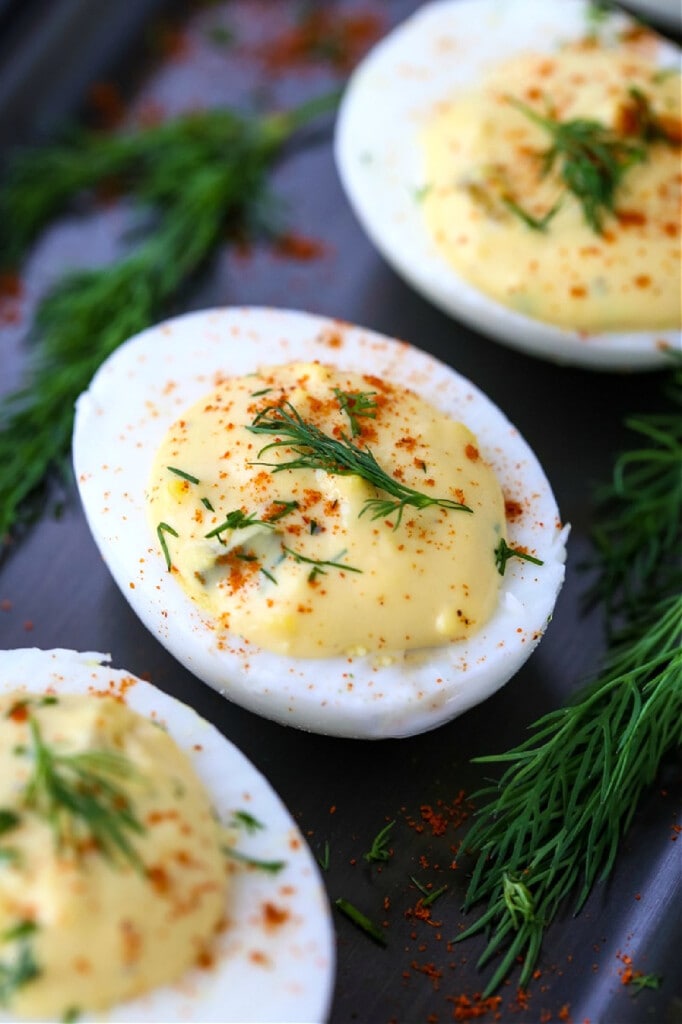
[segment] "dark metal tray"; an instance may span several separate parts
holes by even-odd
[[[586,581],[578,566],[589,549],[593,484],[609,479],[614,457],[629,441],[622,419],[633,412],[654,411],[662,404],[660,374],[618,375],[561,367],[514,352],[475,333],[433,308],[392,273],[363,235],[343,195],[333,163],[331,119],[288,152],[271,177],[291,229],[319,243],[316,259],[301,261],[258,245],[246,257],[226,245],[180,306],[182,310],[234,303],[294,307],[351,321],[412,342],[466,374],[496,402],[529,440],[552,482],[564,520],[572,524],[567,579],[547,635],[524,669],[494,697],[449,725],[411,740],[368,742],[331,739],[281,727],[231,705],[178,665],[136,619],[100,561],[72,488],[60,519],[48,509],[38,525],[8,549],[0,562],[0,646],[64,647],[111,652],[115,665],[147,677],[212,720],[263,771],[286,802],[319,858],[329,843],[328,891],[331,899],[344,896],[385,927],[387,947],[381,949],[343,917],[337,917],[338,971],[331,1021],[434,1022],[457,1019],[457,997],[482,991],[487,976],[475,970],[482,942],[450,943],[466,920],[460,911],[469,865],[461,843],[466,833],[467,796],[483,783],[484,770],[470,759],[518,744],[533,719],[564,702],[597,666],[603,647],[601,614],[580,610]],[[256,54],[259,39],[282,30],[301,12],[296,0],[245,0],[208,4],[77,4],[55,0],[50,4],[4,4],[0,52],[0,140],[5,154],[17,143],[52,134],[63,120],[83,114],[91,82],[115,75],[129,100],[130,117],[155,105],[171,113],[203,104],[289,106],[341,83],[345,74],[324,59],[272,72]],[[573,917],[570,906],[547,932],[538,973],[524,1002],[517,997],[515,977],[502,989],[499,1010],[486,1018],[529,1022],[566,1020],[602,1024],[682,1021],[682,990],[679,953],[682,936],[682,841],[674,842],[682,801],[679,766],[670,759],[639,807],[609,883],[597,887],[580,915]],[[26,267],[22,322],[1,324],[0,392],[18,384],[30,352],[24,337],[35,295],[70,264],[106,260],[114,250],[115,223],[106,209],[93,218],[64,218],[40,239]],[[361,11],[376,14],[385,31],[419,5],[409,0],[371,1]],[[414,914],[419,892],[412,879],[449,887],[426,921]],[[626,957],[642,972],[662,975],[662,987],[637,994],[622,983]],[[362,859],[376,833],[392,819],[391,859],[378,867]],[[150,27],[166,46],[149,46]],[[233,29],[233,46],[216,26]]]

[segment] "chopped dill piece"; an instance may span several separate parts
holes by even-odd
[[[260,397],[271,392],[273,389],[269,387],[253,392],[252,392],[250,397]]]
[[[29,940],[37,928],[34,922],[24,921],[0,935],[0,943],[20,943],[17,955],[12,962],[0,961],[0,1006],[7,1006],[18,989],[32,981],[42,973],[34,957],[32,948]]]
[[[362,427],[359,421],[360,417],[376,418],[376,412],[377,404],[375,400],[376,392],[345,392],[335,387],[333,390],[342,411],[346,413],[350,423],[352,436],[356,436],[362,433]]]
[[[265,828],[265,825],[248,812],[243,810],[238,810],[233,813],[231,824],[236,826],[240,826],[245,828],[247,832],[252,833]]]
[[[324,567],[330,567],[361,574],[363,570],[338,561],[331,560],[327,561],[323,560],[319,560],[307,557],[283,544],[282,548],[284,552],[294,558],[297,563],[303,563],[315,566],[315,574],[324,574]],[[344,552],[338,557],[343,557]]]
[[[319,866],[323,871],[327,871],[330,866],[330,845],[329,840],[325,840],[322,854],[317,859]]]
[[[170,472],[187,481],[193,484],[198,484],[200,483],[199,479],[192,475],[176,467],[168,466],[167,468]]]
[[[262,566],[261,566],[259,571],[270,581],[274,584],[277,585],[278,582],[274,575]]]
[[[272,874],[279,873],[286,865],[286,861],[282,860],[263,860],[255,858],[245,854],[230,846],[223,845],[222,849],[225,854],[231,858],[251,867],[265,871]]]
[[[0,809],[0,836],[1,836],[14,829],[20,824],[21,818],[17,813],[10,809]]]
[[[387,941],[385,936],[381,929],[376,925],[350,902],[343,898],[339,898],[334,901],[335,907],[342,913],[357,927],[377,943],[383,947],[387,947]]]
[[[387,844],[391,831],[395,824],[395,820],[391,820],[375,837],[369,851],[363,855],[365,860],[369,862],[385,862],[389,860],[390,854]]]
[[[644,974],[633,972],[627,983],[634,988],[633,995],[635,996],[644,989],[659,989],[663,979],[660,975],[652,974]]]
[[[164,522],[160,522],[157,526],[157,535],[166,563],[168,572],[172,567],[172,563],[165,535],[167,533],[172,536],[177,538],[179,536],[176,530],[171,526]]]
[[[313,535],[317,533],[318,531],[318,525],[317,521],[311,519],[310,524],[310,534]]]
[[[562,202],[561,198],[540,218],[536,218],[527,211],[508,195],[501,196],[501,201],[509,210],[523,221],[530,229],[542,232],[546,231],[549,224],[559,210]]]
[[[440,887],[432,891],[425,895],[421,902],[422,907],[426,908],[430,906],[442,895],[446,892],[448,888],[447,884],[444,884]]]
[[[387,517],[397,512],[394,530],[399,527],[405,507],[410,506],[420,510],[431,506],[435,506],[472,513],[472,508],[448,498],[434,498],[406,486],[391,476],[380,467],[370,450],[359,448],[343,435],[338,439],[326,434],[313,424],[305,421],[290,402],[282,406],[270,406],[259,413],[248,428],[252,433],[276,435],[277,439],[266,445],[259,451],[258,458],[272,448],[290,448],[295,457],[289,460],[275,463],[263,462],[255,463],[270,467],[273,473],[294,469],[319,469],[333,475],[357,475],[377,488],[393,496],[394,500],[371,498],[366,500],[360,515],[370,511],[372,520]]]
[[[273,523],[278,521],[298,508],[300,504],[295,500],[287,501],[274,498],[272,504],[282,506],[280,510],[268,516],[267,522]]]
[[[229,513],[221,524],[203,536],[207,539],[218,536],[227,530],[231,530],[229,531],[244,529],[251,526],[261,526],[267,529],[274,529],[271,522],[258,519],[254,513],[250,514],[246,514],[240,509],[235,509]]]
[[[510,547],[506,542],[504,538],[501,538],[494,552],[495,556],[495,564],[500,575],[504,575],[506,568],[506,564],[511,557],[516,557],[537,565],[544,565],[543,560],[531,555],[520,549]]]
[[[201,497],[201,502],[208,511],[214,512],[215,510],[209,499],[205,497]]]

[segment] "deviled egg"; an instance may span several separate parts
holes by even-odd
[[[322,1021],[328,1013],[334,969],[333,939],[328,905],[317,867],[297,827],[267,782],[235,747],[191,709],[130,674],[110,668],[105,655],[33,648],[0,653],[0,1020],[233,1021]]]
[[[276,309],[230,308],[193,313],[151,328],[127,342],[103,365],[77,404],[73,459],[81,496],[92,534],[115,580],[145,625],[189,670],[230,699],[265,717],[321,733],[371,738],[417,734],[455,717],[502,686],[522,665],[544,633],[564,576],[566,534],[548,481],[529,447],[505,417],[473,384],[430,356],[402,342],[342,322]]]
[[[338,116],[335,149],[340,177],[357,216],[380,252],[409,282],[444,309],[500,341],[555,361],[607,369],[647,369],[665,365],[667,349],[680,347],[680,49],[618,10],[599,11],[586,0],[442,0],[424,6],[376,46],[352,75]]]

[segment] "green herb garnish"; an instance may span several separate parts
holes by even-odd
[[[324,574],[324,567],[330,567],[356,573],[362,573],[363,570],[338,561],[331,560],[327,561],[323,560],[319,560],[307,557],[283,544],[282,547],[283,551],[299,563],[311,564],[314,568],[309,577],[315,578],[319,574]]]
[[[634,988],[634,996],[644,989],[659,989],[662,981],[662,977],[654,974],[642,974],[634,972],[627,983]]]
[[[38,233],[77,198],[114,179],[123,192],[145,206],[147,232],[137,231],[135,247],[113,266],[70,274],[40,305],[35,318],[35,356],[24,385],[0,401],[0,539],[16,525],[42,513],[45,504],[41,500],[52,469],[64,476],[71,446],[75,400],[87,389],[98,367],[124,340],[162,319],[192,276],[225,241],[226,226],[257,222],[254,214],[262,205],[267,173],[286,142],[299,127],[336,107],[337,93],[313,100],[291,111],[258,118],[219,109],[188,114],[154,126],[115,135],[80,134],[70,142],[28,151],[12,163],[0,189],[0,223],[2,227],[1,270],[17,268]]]
[[[509,96],[509,103],[547,133],[552,138],[552,145],[541,154],[541,170],[544,177],[558,163],[558,173],[566,189],[578,199],[586,221],[596,233],[602,234],[603,215],[614,212],[615,196],[625,174],[630,167],[646,159],[646,150],[641,144],[625,138],[597,121],[580,118],[561,122],[549,116],[543,116],[519,100]],[[554,215],[559,207],[556,203],[550,214]],[[543,217],[545,228],[548,219]]]
[[[186,472],[181,469],[174,467],[168,466],[167,468],[170,472],[187,481],[193,484],[198,484],[200,483],[199,479],[192,475]]]
[[[273,473],[294,469],[320,469],[332,475],[357,475],[379,489],[395,497],[393,501],[377,498],[367,499],[361,513],[370,512],[373,520],[386,517],[398,512],[394,528],[399,528],[405,508],[409,506],[419,509],[435,506],[472,513],[468,506],[448,498],[433,498],[400,483],[379,466],[370,450],[359,448],[343,435],[338,439],[326,434],[315,425],[304,420],[288,401],[284,406],[271,406],[261,411],[248,428],[252,433],[274,435],[280,438],[263,447],[258,454],[259,459],[267,450],[283,447],[290,448],[296,458],[276,463],[257,463],[270,467]]]
[[[504,980],[518,959],[522,963],[519,986],[526,987],[538,957],[544,932],[570,896],[579,912],[596,882],[608,879],[616,860],[619,844],[634,816],[640,794],[654,780],[663,756],[682,742],[682,573],[674,555],[682,549],[682,370],[676,370],[671,391],[678,410],[664,415],[641,416],[630,423],[648,443],[621,456],[616,463],[611,485],[600,494],[603,520],[596,533],[600,576],[595,593],[605,601],[611,624],[606,661],[591,683],[569,705],[551,712],[530,725],[530,738],[508,752],[475,759],[480,763],[501,765],[502,778],[472,796],[480,809],[465,842],[477,857],[465,901],[467,910],[482,901],[487,905],[476,922],[454,941],[483,932],[489,937],[479,965],[502,954],[484,993],[489,996]]]
[[[33,759],[33,773],[26,786],[23,797],[25,806],[49,821],[58,847],[73,845],[84,837],[94,840],[101,853],[108,858],[120,855],[139,869],[142,864],[129,838],[144,833],[144,828],[135,815],[126,792],[114,780],[131,780],[137,776],[128,759],[115,752],[102,750],[68,755],[58,753],[44,742],[37,721],[32,716],[29,720],[32,745],[27,752]]]
[[[510,547],[507,543],[504,538],[501,538],[494,552],[495,556],[495,564],[500,575],[504,575],[506,568],[507,561],[513,556],[537,565],[542,565],[545,563],[540,559],[527,553],[521,549]]]
[[[268,515],[268,522],[273,523],[278,521],[289,514],[294,511],[299,507],[299,503],[295,500],[288,501],[276,499],[271,503],[282,507],[280,509],[272,514]]]
[[[7,1006],[18,989],[33,980],[40,974],[40,970],[35,960],[29,940],[38,928],[33,921],[22,921],[0,934],[0,944],[13,943],[19,943],[17,954],[11,962],[0,961],[0,1006]]]
[[[373,840],[369,851],[364,854],[364,859],[369,862],[385,862],[389,860],[390,854],[387,844],[391,831],[395,824],[395,820],[392,820],[378,833]]]
[[[157,526],[157,537],[163,553],[167,567],[167,570],[170,571],[172,567],[172,563],[165,535],[166,533],[176,538],[179,536],[176,530],[171,526],[164,522],[160,522]]]
[[[14,829],[20,824],[20,816],[15,812],[9,809],[0,809],[0,836],[1,836]]]
[[[271,521],[266,521],[258,518],[255,513],[247,514],[240,509],[236,509],[227,514],[223,522],[205,535],[206,540],[215,537],[220,537],[220,534],[227,530],[231,531],[245,529],[252,526],[260,526],[266,529],[275,529]]]
[[[248,812],[242,810],[234,811],[232,818],[232,824],[238,826],[244,827],[248,833],[252,833],[264,828],[264,824]]]
[[[224,853],[231,858],[241,862],[251,867],[271,873],[277,873],[286,866],[286,861],[278,860],[262,860],[247,855],[232,847],[224,845],[222,848]]]
[[[362,433],[362,427],[359,421],[360,417],[376,418],[376,412],[377,404],[375,400],[376,392],[346,392],[334,387],[334,393],[337,398],[341,409],[349,418],[352,436],[356,436]]]
[[[334,903],[335,907],[349,919],[354,924],[367,935],[380,945],[384,947],[388,944],[385,936],[381,929],[377,926],[350,902],[343,898],[337,898]]]
[[[323,851],[321,856],[317,857],[318,864],[322,870],[327,871],[330,865],[330,845],[328,840],[325,840]]]

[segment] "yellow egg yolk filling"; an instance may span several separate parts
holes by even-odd
[[[270,651],[302,657],[398,651],[444,644],[479,630],[496,608],[501,577],[495,565],[495,551],[505,535],[504,499],[495,474],[483,458],[472,433],[409,390],[371,375],[342,372],[314,362],[267,368],[247,377],[226,379],[171,426],[155,458],[148,494],[148,520],[166,554],[168,567],[191,598],[224,630]],[[380,473],[364,473],[369,461]],[[293,423],[300,436],[286,433]]]
[[[682,319],[680,264],[680,76],[672,70],[669,74],[626,47],[610,49],[593,44],[565,48],[552,55],[524,54],[492,70],[479,89],[439,101],[426,123],[422,140],[426,186],[423,202],[425,221],[441,255],[472,285],[520,313],[561,327],[591,331],[664,329],[679,326]],[[590,224],[581,203],[562,178],[564,154],[557,154],[548,170],[545,157],[557,140],[528,114],[528,110],[560,126],[585,119],[609,131],[616,144],[641,153],[631,164],[622,151],[618,158],[626,167],[618,176],[612,211],[605,207],[598,212],[599,231]]]
[[[226,859],[221,847],[221,831],[205,790],[187,758],[163,729],[112,698],[65,695],[47,699],[18,692],[0,697],[0,960],[11,1013],[19,1017],[62,1019],[74,1011],[102,1009],[178,979],[186,969],[203,961],[224,918],[227,888]]]

